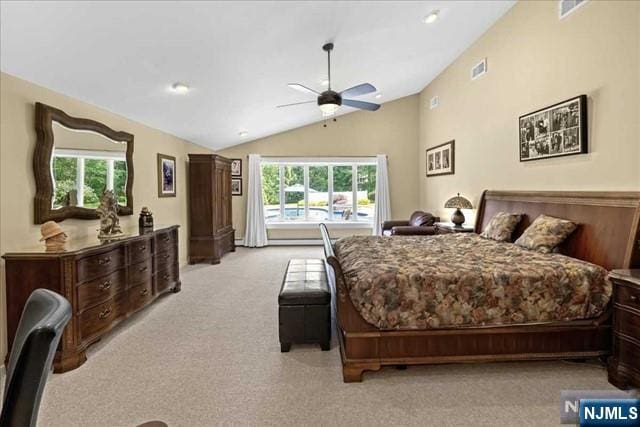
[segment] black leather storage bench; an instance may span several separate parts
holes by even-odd
[[[319,343],[323,351],[328,351],[330,347],[331,331],[331,313],[330,309],[331,295],[323,259],[293,259],[289,262],[278,298],[279,308],[279,338],[282,352],[288,352],[292,344],[309,343]]]

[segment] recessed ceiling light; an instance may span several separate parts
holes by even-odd
[[[186,84],[177,82],[172,85],[171,88],[172,91],[179,94],[183,94],[187,93],[190,89],[190,87]]]
[[[379,93],[375,95],[375,98],[378,99],[382,98],[382,94],[380,93]]]
[[[237,134],[241,137],[245,137],[248,136],[248,132],[246,131],[241,131]]]
[[[424,18],[424,23],[430,24],[435,22],[438,19],[439,15],[439,10],[435,10],[431,12]]]
[[[321,85],[324,86],[328,86],[329,82],[329,80],[328,79],[325,79],[321,80]]]

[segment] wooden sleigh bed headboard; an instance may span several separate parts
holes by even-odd
[[[542,191],[499,191],[485,190],[482,195],[476,220],[475,231],[480,233],[496,212],[524,213],[524,217],[514,233],[513,240],[517,239],[538,215],[542,214],[571,220],[578,223],[578,227],[560,248],[560,252],[566,255],[602,266],[608,270],[620,268],[640,267],[640,192],[586,192]]]

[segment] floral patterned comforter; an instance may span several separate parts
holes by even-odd
[[[396,236],[392,237],[354,236],[338,240],[335,245],[335,253],[341,264],[352,302],[367,322],[381,329],[419,329],[533,323],[594,318],[605,310],[611,295],[611,285],[607,279],[607,271],[601,267],[559,254],[544,254],[521,248],[511,243],[499,242],[482,238],[475,234],[458,233],[432,236]]]

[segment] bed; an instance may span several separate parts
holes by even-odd
[[[606,275],[610,269],[640,267],[640,192],[539,192],[485,191],[480,200],[475,232],[481,232],[494,214],[501,211],[523,213],[523,219],[514,233],[514,241],[538,215],[543,214],[569,219],[581,225],[559,248],[559,253],[539,255],[508,243],[490,242],[473,234],[453,234],[424,237],[359,237],[342,240],[333,245],[325,226],[321,226],[328,272],[335,298],[334,302],[345,382],[361,381],[363,371],[375,371],[386,365],[399,365],[547,359],[578,359],[608,356],[611,345],[611,310],[609,300],[611,290]],[[515,295],[519,304],[509,304]]]

